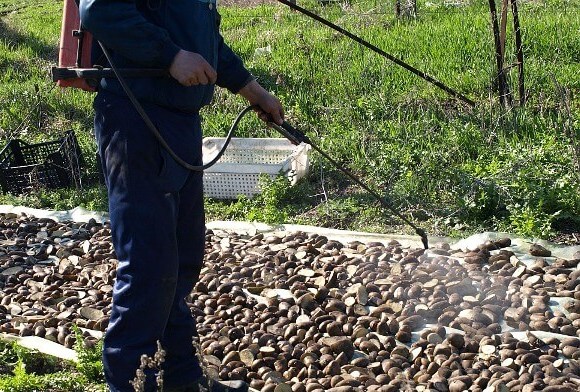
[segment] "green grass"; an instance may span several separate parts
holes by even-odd
[[[21,347],[16,343],[0,340],[0,391],[5,392],[100,392],[105,390],[101,358],[102,342],[91,348],[85,347],[82,343],[82,335],[78,335],[76,349],[78,356],[78,363],[72,363],[31,350]]]
[[[222,30],[225,38],[264,85],[282,99],[290,122],[305,132],[328,153],[378,191],[386,195],[394,206],[433,234],[464,236],[479,230],[502,230],[547,238],[560,229],[563,222],[578,229],[576,216],[580,215],[580,189],[575,150],[580,153],[579,136],[580,109],[576,97],[580,91],[580,0],[552,0],[520,2],[519,12],[524,46],[527,107],[501,110],[492,92],[495,63],[488,5],[481,2],[464,2],[464,6],[446,6],[443,1],[420,2],[417,19],[396,20],[390,3],[367,0],[324,6],[313,0],[300,3],[478,102],[475,108],[467,107],[432,85],[326,27],[280,5],[263,5],[252,8],[222,7]],[[91,94],[69,89],[64,91],[53,88],[47,72],[55,62],[60,23],[61,0],[28,1],[4,0],[0,1],[0,142],[16,137],[31,141],[45,140],[68,128],[76,131],[91,170],[95,147],[91,129],[92,123]],[[358,230],[410,233],[405,226],[317,155],[313,154],[311,175],[290,190],[280,182],[270,183],[265,194],[254,200],[241,199],[230,203],[208,200],[208,219],[252,219],[276,223],[284,221]],[[106,196],[103,187],[88,185],[81,191],[37,191],[24,197],[2,196],[0,202],[61,209],[79,205],[93,209],[107,209]],[[206,136],[223,136],[238,112],[246,105],[241,98],[219,90],[212,104],[203,111]],[[240,125],[240,136],[278,136],[250,115]],[[513,30],[509,20],[506,64],[515,63]],[[517,71],[513,67],[507,75],[513,92],[517,92]],[[570,91],[569,114],[561,91]]]

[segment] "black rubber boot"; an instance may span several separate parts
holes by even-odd
[[[208,381],[204,376],[203,378],[189,385],[176,388],[164,388],[162,392],[248,392],[248,384],[240,380],[222,381],[212,380]]]

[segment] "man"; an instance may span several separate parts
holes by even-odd
[[[109,324],[105,338],[103,358],[106,380],[112,392],[134,391],[130,381],[134,379],[143,354],[153,356],[159,340],[166,354],[163,370],[164,391],[196,392],[208,388],[192,345],[192,336],[196,335],[194,321],[184,299],[190,292],[199,276],[203,260],[205,229],[201,172],[189,171],[178,164],[160,145],[130,102],[116,79],[102,79],[95,103],[95,133],[108,189],[112,238],[118,259],[117,275]],[[283,111],[279,100],[259,85],[223,40],[219,32],[219,17],[214,0],[80,0],[81,23],[111,52],[114,65],[119,68],[161,68],[169,70],[171,78],[127,78],[128,85],[164,138],[179,157],[193,165],[201,164],[201,131],[199,110],[210,102],[216,84],[242,96],[255,106],[261,119],[282,123]],[[213,391],[246,391],[248,385],[239,381],[228,383],[210,383]],[[147,374],[146,392],[156,390],[155,374]]]

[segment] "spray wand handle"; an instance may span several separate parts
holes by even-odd
[[[297,145],[301,143],[305,143],[311,145],[312,143],[308,136],[298,130],[289,124],[288,122],[284,121],[282,125],[277,124],[269,121],[268,125],[275,129],[288,139],[292,144]]]

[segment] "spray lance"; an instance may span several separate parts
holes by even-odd
[[[425,249],[428,249],[428,239],[425,230],[416,226],[409,220],[395,209],[385,198],[380,196],[377,192],[366,185],[357,177],[352,173],[342,166],[335,160],[326,153],[306,135],[295,128],[285,121],[281,125],[271,122],[268,123],[269,126],[275,129],[295,145],[302,143],[308,144],[316,151],[327,160],[336,168],[346,175],[362,188],[372,195],[376,199],[378,200],[381,206],[389,210],[400,219],[414,229],[416,234],[420,236],[423,245]]]
[[[192,165],[185,161],[172,150],[160,133],[126,83],[125,77],[169,77],[167,70],[151,69],[118,69],[113,62],[110,54],[105,46],[98,42],[103,54],[111,67],[109,68],[87,66],[90,59],[90,53],[89,49],[92,45],[92,36],[81,26],[78,11],[78,5],[76,0],[65,0],[59,57],[59,67],[52,67],[52,78],[59,86],[80,88],[89,91],[95,91],[99,78],[116,77],[127,96],[147,126],[162,146],[172,157],[180,165],[190,170],[197,171],[202,171],[210,167],[218,161],[224,153],[232,138],[241,120],[249,111],[253,110],[254,106],[248,106],[239,113],[229,130],[222,148],[211,161],[203,165]],[[269,121],[268,125],[279,132],[292,143],[296,145],[304,143],[309,145],[336,168],[346,175],[380,202],[381,206],[389,210],[400,219],[415,230],[416,234],[420,236],[424,248],[428,249],[428,240],[426,232],[415,225],[393,207],[390,203],[326,153],[306,135],[284,121],[282,126]],[[295,5],[284,0],[277,0],[294,8]],[[457,94],[451,94],[461,99],[464,98]],[[353,34],[346,32],[348,37]]]

